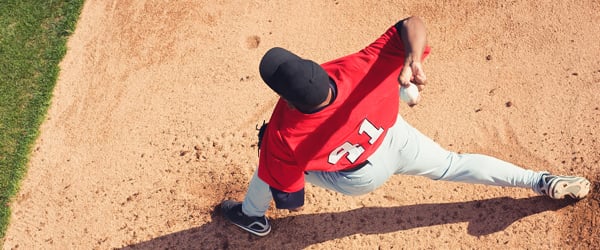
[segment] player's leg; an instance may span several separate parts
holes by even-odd
[[[390,130],[386,139],[391,139],[395,143],[383,144],[389,146],[378,150],[369,160],[376,164],[395,164],[397,168],[395,174],[401,174],[425,176],[435,180],[442,180],[501,186],[519,187],[535,189],[540,181],[542,176],[546,172],[537,172],[519,167],[513,164],[488,156],[476,154],[458,154],[444,149],[438,144],[407,123],[399,115],[397,123]]]
[[[245,197],[242,203],[230,200],[224,201],[221,205],[221,210],[225,218],[237,226],[249,232],[259,236],[266,236],[270,231],[271,227],[266,217],[264,216],[270,204],[272,197],[268,184],[267,184],[258,177],[257,171],[256,170],[251,180]]]
[[[395,173],[426,176],[432,179],[501,186],[531,188],[537,193],[546,195],[555,199],[561,199],[567,196],[580,199],[586,196],[590,189],[590,182],[583,177],[567,176],[555,176],[543,171],[534,171],[522,168],[513,164],[490,156],[478,154],[459,154],[445,150],[439,145],[407,123],[400,116],[394,127],[388,132],[393,135],[387,136],[397,143],[383,145],[392,145],[379,150],[369,160],[376,164],[382,164],[386,161],[393,161],[398,167]]]
[[[243,203],[242,207],[242,211],[247,215],[252,216],[263,216],[269,208],[272,198],[272,194],[269,188],[268,184],[261,180],[258,176],[258,170],[256,170],[251,180],[245,197]]]

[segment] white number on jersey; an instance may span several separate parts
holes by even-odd
[[[328,158],[328,162],[332,164],[336,164],[341,158],[345,156],[352,164],[364,153],[365,149],[359,144],[354,144],[350,142],[344,142],[343,144],[331,152]],[[359,128],[358,135],[366,134],[371,139],[367,142],[372,145],[382,134],[385,130],[382,128],[376,128],[368,119],[364,119]]]

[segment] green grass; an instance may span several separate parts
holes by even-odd
[[[84,0],[0,0],[0,243],[4,237],[10,216],[9,204],[19,188],[19,184],[26,172],[31,149],[38,135],[39,127],[45,117],[59,71],[58,65],[66,51],[66,40],[73,31]]]

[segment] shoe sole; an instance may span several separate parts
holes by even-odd
[[[270,225],[267,230],[264,232],[258,232],[247,228],[243,226],[241,226],[235,223],[230,220],[229,220],[231,223],[244,230],[257,236],[263,237],[269,234],[271,230],[271,229]],[[252,226],[252,225],[253,224],[249,225]]]
[[[558,177],[555,184],[550,186],[552,186],[551,195],[552,193],[552,198],[557,199],[562,199],[566,196],[576,199],[582,199],[587,196],[590,190],[590,183],[587,179],[580,177]]]

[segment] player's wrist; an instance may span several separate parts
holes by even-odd
[[[412,66],[412,64],[417,63],[421,63],[421,57],[415,54],[411,53],[410,53],[406,55],[405,60],[405,66]]]

